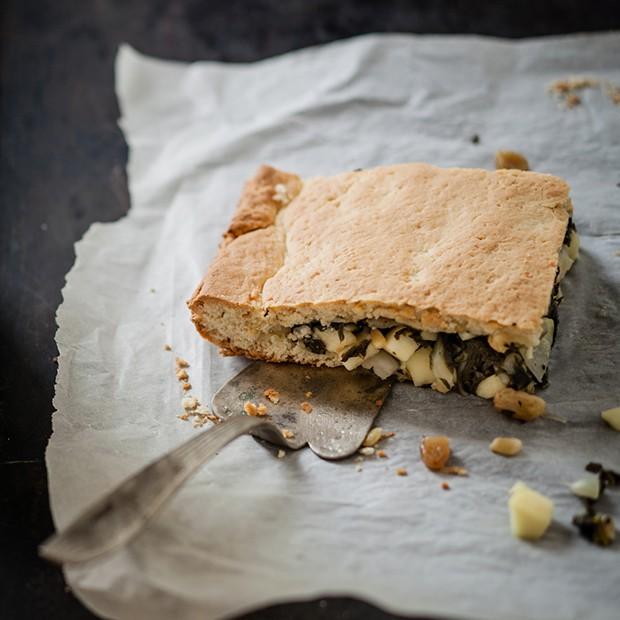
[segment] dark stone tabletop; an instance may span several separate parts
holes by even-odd
[[[2,0],[1,9],[0,306],[0,619],[71,620],[94,618],[72,595],[59,570],[37,558],[37,545],[54,530],[49,511],[44,453],[51,430],[53,385],[55,376],[55,311],[60,302],[64,277],[74,261],[74,245],[92,222],[117,220],[129,207],[125,170],[127,148],[116,124],[118,110],[113,87],[113,61],[118,45],[125,41],[145,53],[164,58],[186,60],[252,61],[299,48],[368,32],[473,33],[511,38],[620,28],[620,6],[616,0],[527,0],[517,1],[451,0],[390,1],[266,0]],[[333,598],[310,602],[280,605],[245,615],[245,619],[394,618],[370,605],[353,599]]]

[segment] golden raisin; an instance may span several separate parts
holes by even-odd
[[[420,452],[422,460],[428,469],[435,470],[440,470],[445,466],[450,457],[451,452],[449,439],[445,436],[427,436],[422,439],[420,446]]]

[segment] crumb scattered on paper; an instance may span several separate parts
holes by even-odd
[[[264,396],[271,402],[274,404],[278,403],[280,399],[280,395],[278,391],[276,389],[272,388],[267,388],[264,392]]]
[[[279,449],[277,453],[277,458],[280,459],[284,458],[286,456],[286,452],[284,450],[280,449]]]
[[[301,403],[300,407],[302,411],[308,414],[312,412],[313,411],[313,407],[312,406],[309,402],[305,401]]]
[[[519,152],[510,150],[501,150],[496,152],[495,157],[495,165],[496,169],[516,169],[526,171],[530,169],[528,160]]]
[[[549,85],[548,90],[551,94],[555,96],[569,109],[575,108],[582,103],[582,99],[579,93],[587,89],[600,89],[611,101],[615,105],[620,105],[620,87],[608,81],[589,77],[570,77],[568,78],[556,80]]]
[[[459,466],[446,466],[439,470],[440,473],[445,474],[461,476],[467,476],[470,474],[466,468]]]
[[[165,344],[164,346],[164,350],[167,351],[172,351],[172,347],[168,344]]]
[[[406,468],[402,467],[398,467],[397,469],[396,467],[396,474],[399,476],[407,476],[408,474],[408,472]]]
[[[258,405],[250,401],[246,401],[244,404],[243,409],[246,414],[250,416],[257,417],[263,417],[267,415],[267,410],[266,406],[262,404]]]

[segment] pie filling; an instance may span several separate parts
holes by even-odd
[[[341,364],[350,370],[360,367],[372,370],[383,379],[393,376],[401,380],[410,380],[417,386],[427,386],[444,393],[454,389],[463,394],[474,394],[483,398],[493,398],[496,392],[505,387],[531,392],[546,385],[548,364],[558,325],[557,308],[562,298],[559,283],[578,256],[579,241],[573,222],[569,221],[559,261],[558,271],[547,314],[543,320],[543,331],[538,345],[533,349],[511,344],[501,353],[489,345],[489,337],[465,333],[430,332],[417,330],[390,320],[370,319],[352,323],[333,322],[325,325],[318,321],[294,326],[288,335],[289,340],[302,343],[313,354],[337,356]]]

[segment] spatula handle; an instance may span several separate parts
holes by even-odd
[[[44,558],[58,563],[86,561],[126,543],[134,537],[157,511],[181,486],[202,465],[233,440],[267,423],[262,418],[235,415],[214,427],[202,432],[132,475],[110,492],[90,506],[67,528],[51,537],[40,546],[39,553]]]

